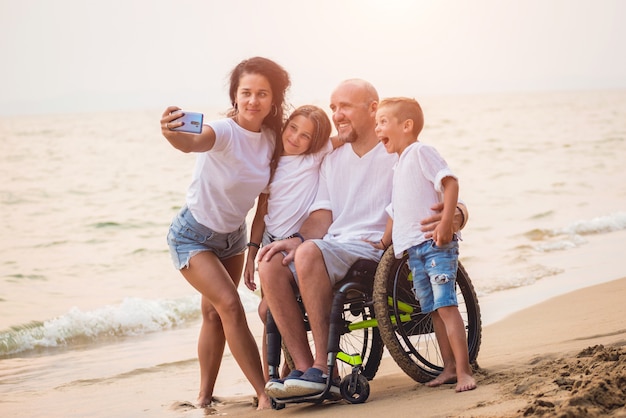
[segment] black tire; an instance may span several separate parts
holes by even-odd
[[[443,369],[443,362],[434,332],[430,315],[422,313],[413,291],[408,264],[408,257],[406,253],[401,260],[395,258],[391,245],[381,259],[375,277],[373,293],[373,302],[381,338],[393,359],[404,372],[417,382],[424,383],[439,375]],[[468,275],[461,263],[459,262],[456,281],[459,309],[465,325],[470,363],[475,365],[481,342],[481,318],[480,309],[475,291]],[[398,307],[398,301],[410,305],[414,310],[408,322],[393,324],[391,318],[399,317],[401,313]],[[391,305],[387,300],[392,300]]]
[[[350,384],[351,376],[347,376],[342,379],[340,386],[340,391],[343,398],[347,401],[352,404],[357,404],[364,403],[368,398],[370,393],[370,389],[368,381],[363,375],[359,374],[357,377],[356,384],[351,386]]]

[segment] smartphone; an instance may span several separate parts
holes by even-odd
[[[202,132],[203,118],[203,113],[189,112],[185,111],[176,113],[183,113],[183,116],[171,122],[183,122],[182,126],[174,128],[171,128],[171,130],[184,132],[198,134]]]

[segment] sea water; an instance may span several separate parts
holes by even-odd
[[[200,297],[171,265],[165,238],[170,221],[183,202],[195,156],[174,150],[160,134],[160,110],[127,112],[59,114],[0,117],[0,404],[74,384],[119,379],[136,371],[197,362],[195,347],[200,321]],[[481,300],[502,300],[510,289],[540,289],[554,282],[552,293],[564,293],[576,287],[626,275],[620,256],[599,257],[625,245],[626,231],[626,90],[481,95],[418,98],[424,109],[427,124],[419,140],[436,146],[460,179],[460,195],[470,209],[470,219],[460,246],[461,257]],[[494,319],[525,303],[511,297],[505,303],[483,306],[483,317]],[[260,297],[241,285],[239,289],[246,311],[255,313]],[[569,281],[578,269],[595,265],[594,273]],[[208,117],[220,117],[215,109],[191,109],[205,112]],[[227,350],[224,361],[233,361]]]

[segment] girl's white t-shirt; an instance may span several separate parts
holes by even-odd
[[[309,209],[315,198],[319,181],[319,168],[324,158],[332,149],[332,144],[329,140],[326,146],[320,151],[314,154],[281,156],[272,181],[269,186],[268,209],[264,219],[267,232],[277,238],[284,238],[298,231],[309,214]]]
[[[407,147],[401,155],[394,169],[392,202],[387,211],[393,219],[392,238],[396,257],[400,258],[404,251],[425,241],[425,233],[421,231],[421,220],[434,214],[430,208],[436,203],[441,202],[443,190],[442,183],[443,178],[448,177],[457,178],[453,173],[445,161],[434,147],[420,142],[415,142]]]
[[[194,217],[198,222],[219,233],[229,233],[238,229],[245,221],[246,215],[254,205],[256,198],[268,184],[270,173],[269,167],[275,144],[275,136],[272,130],[263,128],[261,132],[252,132],[244,129],[231,119],[227,118],[209,122],[208,125],[215,131],[216,139],[212,149],[198,154],[191,182],[187,192],[186,203]]]

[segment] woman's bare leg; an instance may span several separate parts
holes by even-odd
[[[210,405],[225,346],[225,338],[220,318],[217,312],[208,299],[203,296],[201,304],[202,316],[203,321],[198,341],[198,356],[200,368],[200,389],[197,402],[202,407]]]
[[[199,291],[210,303],[218,314],[220,318],[225,339],[228,343],[231,352],[244,374],[255,389],[258,399],[258,409],[271,408],[270,401],[264,391],[265,382],[257,344],[249,328],[244,310],[237,289],[243,267],[244,259],[243,254],[220,261],[212,252],[202,252],[191,258],[189,268],[180,270],[183,275],[191,285]]]

